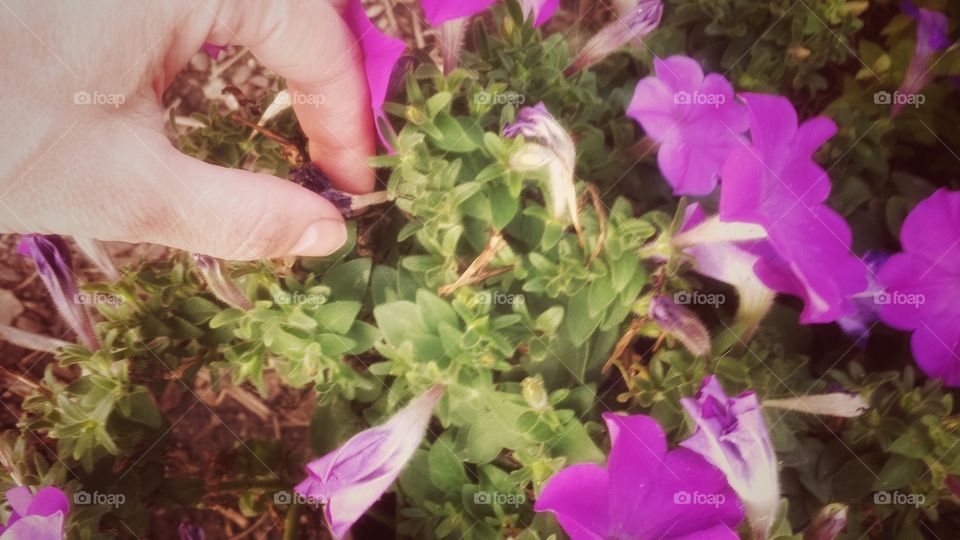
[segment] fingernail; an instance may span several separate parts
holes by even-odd
[[[320,220],[307,227],[295,245],[290,249],[289,254],[300,256],[324,256],[333,253],[345,243],[348,235],[345,223],[332,220]]]

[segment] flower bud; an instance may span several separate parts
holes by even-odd
[[[644,37],[655,29],[660,24],[663,8],[662,0],[640,0],[634,8],[618,19],[608,25],[591,38],[575,60],[568,66],[564,72],[567,77],[600,61],[630,41]]]
[[[243,310],[248,310],[254,307],[252,303],[225,274],[222,262],[218,259],[204,255],[197,254],[195,257],[196,265],[209,289],[219,300],[232,307]]]

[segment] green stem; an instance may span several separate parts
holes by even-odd
[[[292,504],[289,507],[284,520],[284,527],[283,540],[294,540],[299,538],[299,519],[303,505],[299,504]]]

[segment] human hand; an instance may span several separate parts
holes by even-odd
[[[325,255],[338,249],[346,239],[346,229],[339,211],[325,199],[293,183],[272,176],[207,164],[178,152],[163,134],[162,92],[204,43],[245,45],[266,66],[287,80],[292,93],[322,95],[324,99],[300,100],[293,107],[309,140],[310,155],[342,191],[361,193],[371,191],[375,177],[364,161],[374,150],[372,120],[360,49],[338,12],[343,6],[327,0],[212,0],[135,3],[118,0],[87,2],[37,2],[8,0],[0,12],[0,103],[5,116],[0,138],[0,232],[52,233],[131,242],[151,242],[227,259],[244,260],[285,255]],[[75,103],[78,91],[92,94],[94,103]]]

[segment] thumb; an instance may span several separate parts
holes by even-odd
[[[164,160],[167,172],[153,175],[156,179],[167,177],[164,184],[175,187],[158,203],[172,210],[173,219],[143,231],[144,240],[230,260],[249,260],[287,255],[314,256],[328,255],[342,246],[347,238],[347,230],[341,213],[329,201],[298,185],[269,175],[215,166],[189,157],[167,146]]]

